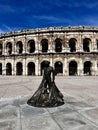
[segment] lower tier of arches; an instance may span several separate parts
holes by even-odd
[[[36,76],[35,75],[39,76],[43,74],[43,70],[45,65],[44,62],[45,60],[50,61],[50,65],[53,66],[54,69],[57,75],[67,75],[71,76],[70,75],[74,76],[87,75],[98,75],[98,61],[93,59],[94,60],[87,59],[83,60],[85,59],[68,58],[70,59],[66,58],[60,59],[61,58],[55,59],[50,58],[52,59],[44,59],[46,58],[42,59],[42,60],[29,58],[29,61],[28,59],[14,60],[15,59],[10,60],[12,59],[0,61],[0,75],[32,75]]]

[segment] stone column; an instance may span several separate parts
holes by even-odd
[[[3,50],[4,48],[3,52],[5,53],[2,54],[7,55],[7,50],[6,45],[6,41],[4,41]]]
[[[12,54],[16,53],[15,52],[14,40],[14,37],[12,43],[11,41],[12,45]]]
[[[83,44],[82,33],[81,35],[80,33],[79,38],[77,42],[78,42],[77,51],[78,52],[83,52]]]
[[[51,41],[48,41],[48,53],[52,52],[51,51]]]
[[[6,75],[6,70],[5,59],[3,59],[2,66],[2,75]]]
[[[38,60],[38,74],[40,77],[41,73],[41,64]]]
[[[2,55],[5,55],[5,41],[3,41],[2,48]]]
[[[26,39],[25,37],[22,41],[23,47],[23,53],[22,51],[23,54],[26,53]]]
[[[68,62],[66,57],[65,56],[63,67],[63,75],[69,75],[68,69],[69,70],[68,66]]]
[[[16,61],[14,61],[14,75],[16,75]]]
[[[97,42],[94,36],[92,39],[92,47],[91,51],[93,52],[97,52],[97,43],[95,42]]]
[[[39,46],[38,48],[39,43],[38,42],[38,38],[36,38],[35,41],[35,53],[38,53],[38,50]]]
[[[38,70],[39,68],[38,58],[37,60],[36,58],[35,67],[35,75],[38,76],[39,74]]]
[[[22,61],[23,69],[23,75],[26,75],[26,68],[27,68],[26,64],[26,60],[27,59],[23,58],[23,63]]]
[[[38,52],[41,53],[42,53],[42,47],[40,41],[38,41]]]
[[[78,68],[77,74],[80,76],[84,75],[83,74],[83,62],[81,58],[78,65],[78,66],[77,70]]]
[[[96,77],[97,73],[97,61],[96,60],[92,62],[92,70],[91,68],[92,72],[92,75],[95,75]]]
[[[15,75],[14,68],[15,64],[14,66],[14,58],[12,61],[12,75]]]

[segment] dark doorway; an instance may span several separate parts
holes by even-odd
[[[41,64],[41,75],[43,75],[43,71],[45,67],[45,63],[44,60]]]
[[[69,64],[69,75],[77,75],[77,63],[75,61],[71,61]]]
[[[62,40],[59,38],[58,37],[55,41],[55,52],[61,52],[62,50]]]
[[[83,41],[83,50],[86,52],[90,52],[90,44],[91,40],[87,38],[86,37]]]
[[[84,75],[91,75],[91,65],[92,65],[90,61],[86,61],[84,64]]]
[[[18,62],[16,66],[16,75],[22,75],[23,71],[23,67],[21,62]]]
[[[0,63],[0,75],[2,75],[2,63]]]
[[[97,52],[98,50],[98,40],[96,40]]]
[[[28,43],[28,47],[29,53],[34,53],[35,51],[35,41],[33,40],[29,40]]]
[[[56,74],[63,73],[63,66],[62,62],[59,61],[55,63],[55,68]]]
[[[47,39],[43,39],[41,42],[42,48],[42,52],[47,52],[48,50],[48,40]]]
[[[35,75],[35,64],[33,62],[29,62],[31,63],[28,63],[28,75]]]
[[[6,75],[12,75],[12,68],[11,63],[7,63],[6,66]]]
[[[0,55],[2,55],[2,44],[0,44]]]
[[[6,46],[7,52],[7,54],[12,54],[12,43],[10,42],[8,42]]]
[[[17,50],[20,55],[23,51],[23,45],[21,41],[18,41],[17,44]]]
[[[69,44],[70,52],[76,52],[76,39],[73,38],[69,40]]]

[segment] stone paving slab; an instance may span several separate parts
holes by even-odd
[[[59,80],[56,79],[56,83],[59,88],[62,92],[64,96],[65,104],[61,106],[57,107],[49,108],[39,108],[30,106],[27,104],[27,100],[31,97],[37,88],[40,83],[41,79],[41,77],[37,77],[36,79],[31,77],[12,77],[12,78],[8,76],[9,77],[0,77],[0,86],[1,84],[0,91],[0,130],[52,130],[98,130],[98,89],[97,85],[98,81],[98,77],[58,77]]]

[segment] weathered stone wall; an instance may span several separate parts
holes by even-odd
[[[81,26],[77,27],[54,27],[38,29],[25,30],[14,32],[7,33],[3,34],[0,35],[0,74],[3,75],[40,75],[44,65],[42,65],[43,61],[46,60],[50,61],[50,63],[56,70],[58,75],[98,75],[98,27],[84,27]]]

